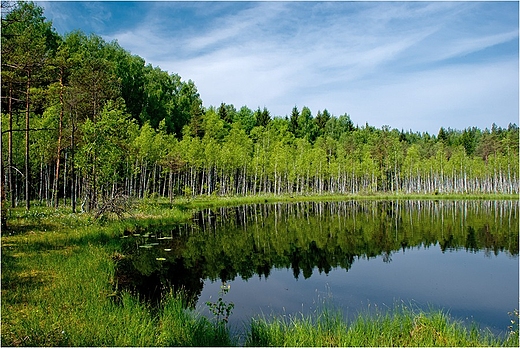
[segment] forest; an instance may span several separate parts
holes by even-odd
[[[407,194],[519,194],[519,132],[517,124],[509,124],[506,129],[493,124],[483,130],[473,126],[462,130],[442,128],[435,134],[353,123],[348,114],[333,115],[325,108],[314,113],[306,106],[296,106],[285,115],[272,115],[267,107],[225,104],[205,107],[194,82],[146,63],[144,59],[127,51],[116,42],[107,42],[97,35],[74,31],[60,36],[45,17],[43,8],[32,2],[2,2],[1,38],[2,176],[2,202],[11,207],[25,204],[27,210],[35,200],[49,206],[69,205],[73,211],[93,211],[114,197],[166,197],[171,200],[176,196],[282,194],[372,194],[376,193]]]

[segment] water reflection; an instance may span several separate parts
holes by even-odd
[[[229,281],[239,277],[246,280],[256,276],[267,279],[274,269],[290,269],[295,279],[307,279],[317,272],[326,275],[334,269],[350,270],[356,260],[380,257],[389,264],[394,253],[420,247],[439,247],[442,252],[464,250],[474,253],[484,251],[489,258],[503,253],[511,257],[518,257],[519,201],[461,201],[407,200],[403,201],[365,201],[253,204],[229,208],[208,209],[195,212],[191,223],[148,231],[145,235],[125,236],[123,252],[125,256],[119,260],[116,275],[119,288],[127,288],[154,302],[159,301],[163,293],[171,288],[185,290],[193,306],[202,292],[205,280],[218,281]]]

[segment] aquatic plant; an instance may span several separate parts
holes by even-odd
[[[220,288],[219,296],[216,302],[207,301],[206,304],[218,323],[220,322],[227,323],[234,307],[234,302],[224,302],[223,297],[230,291],[230,285],[223,282]]]

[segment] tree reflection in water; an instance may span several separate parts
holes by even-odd
[[[503,253],[518,256],[519,201],[484,201],[406,200],[383,201],[372,200],[366,201],[278,203],[274,204],[254,204],[223,208],[200,210],[194,214],[191,223],[148,231],[148,235],[128,236],[123,239],[123,256],[118,262],[116,277],[119,289],[130,289],[144,299],[157,303],[166,291],[183,289],[191,305],[195,305],[206,280],[229,282],[239,276],[246,280],[254,276],[268,278],[273,267],[291,269],[295,278],[309,278],[315,269],[326,274],[336,267],[349,271],[357,258],[373,258],[381,255],[384,262],[392,262],[392,253],[409,248],[439,246],[442,251],[464,249],[471,252],[483,250],[489,255]]]

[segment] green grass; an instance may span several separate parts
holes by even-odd
[[[141,225],[136,225],[137,219],[99,224],[84,213],[71,220],[64,212],[43,209],[31,213],[31,217],[21,211],[9,221],[12,229],[2,236],[2,333],[1,342],[3,346],[162,346],[176,345],[192,346],[233,344],[227,329],[216,326],[207,319],[192,311],[183,309],[182,297],[171,295],[165,299],[158,310],[153,310],[130,294],[114,292],[115,255],[119,247],[118,240],[124,230],[132,228],[144,228],[151,223],[149,218],[144,218]],[[73,228],[64,227],[68,222]]]
[[[325,308],[320,310],[313,316],[304,316],[286,318],[282,317],[252,319],[246,342],[246,346],[505,346],[518,346],[518,332],[514,333],[507,338],[496,337],[488,331],[481,331],[475,326],[468,330],[463,324],[454,320],[442,311],[432,309],[428,311],[413,310],[405,306],[396,306],[392,311],[384,313],[361,314],[351,322],[345,320],[337,310]]]
[[[218,207],[234,205],[258,203],[295,202],[322,201],[366,200],[393,200],[397,199],[404,200],[410,199],[429,200],[450,200],[454,199],[459,200],[517,200],[520,196],[513,194],[510,195],[506,194],[497,195],[493,194],[440,194],[436,195],[432,194],[376,193],[368,193],[366,194],[345,194],[303,195],[296,194],[292,195],[288,194],[281,195],[267,194],[263,194],[252,196],[227,196],[223,197],[207,196],[199,196],[192,198],[180,198],[175,200],[174,206],[182,209],[199,208]],[[165,199],[158,199],[154,201],[157,207],[164,207],[169,206],[169,202]]]
[[[311,197],[289,197],[262,196],[239,198],[177,200],[172,207],[166,200],[157,199],[139,202],[136,210],[124,220],[94,220],[90,214],[72,214],[69,208],[53,209],[39,206],[27,213],[23,208],[10,209],[8,219],[8,229],[2,232],[1,243],[2,265],[1,346],[227,346],[239,344],[238,338],[232,334],[232,329],[204,317],[192,310],[185,309],[182,295],[172,293],[164,299],[158,308],[152,308],[127,293],[114,291],[117,256],[120,251],[120,238],[125,231],[133,232],[189,219],[192,208],[296,200],[311,200]],[[252,346],[474,346],[508,345],[518,347],[518,317],[512,329],[513,334],[506,339],[475,329],[468,330],[440,311],[416,312],[397,308],[389,313],[372,316],[362,315],[356,320],[348,322],[332,309],[325,309],[313,316],[286,318],[253,319],[245,329],[245,344]],[[334,199],[330,195],[319,199]]]

